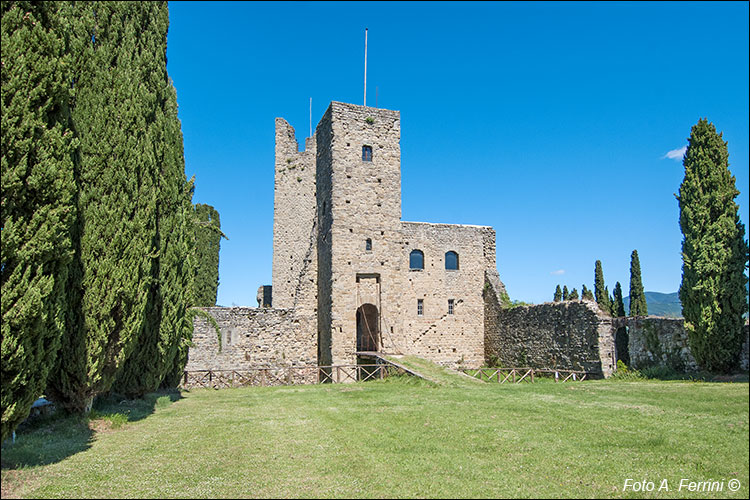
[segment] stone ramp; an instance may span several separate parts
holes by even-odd
[[[485,384],[485,382],[458,371],[446,368],[423,358],[411,355],[401,355],[373,352],[356,353],[362,356],[367,356],[383,360],[403,370],[412,375],[428,381],[436,385],[443,386],[476,387]]]

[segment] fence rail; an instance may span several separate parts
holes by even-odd
[[[580,381],[584,380],[594,373],[574,370],[526,368],[498,368],[463,369],[462,371],[471,376],[487,382],[508,383],[534,382],[535,377],[544,376],[548,376],[554,378],[555,382]]]
[[[328,383],[340,383],[383,379],[392,375],[406,373],[403,369],[387,362],[381,362],[374,364],[339,365],[325,366],[293,367],[274,367],[239,370],[200,370],[184,371],[180,388],[227,388],[253,386],[271,386]]]

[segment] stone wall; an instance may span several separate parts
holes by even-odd
[[[316,237],[317,233],[316,180],[316,141],[312,138],[306,138],[304,151],[299,152],[294,129],[283,118],[277,118],[275,125],[276,134],[275,159],[273,247],[272,276],[272,306],[281,309],[294,309],[300,314],[313,314],[317,304],[317,256]]]
[[[615,326],[626,326],[628,331],[628,347],[630,358],[630,366],[635,369],[645,368],[651,366],[664,366],[679,372],[697,371],[699,368],[688,346],[688,337],[684,325],[684,319],[680,319],[652,316],[614,319]],[[750,342],[747,323],[744,327],[744,339],[738,367],[741,370],[748,370],[748,346]]]
[[[553,368],[586,371],[608,377],[614,369],[614,340],[612,319],[602,313],[593,301],[565,301],[561,302],[501,309],[497,317],[495,330],[488,330],[485,339],[485,354],[489,363],[496,362],[505,367]]]
[[[193,345],[190,349],[188,360],[185,370],[238,370],[267,367],[310,366],[317,366],[315,324],[307,317],[299,317],[289,310],[265,308],[235,307],[210,307],[201,309],[211,315],[219,324],[222,341],[222,347],[220,352],[216,329],[204,318],[198,315],[194,319]]]
[[[484,361],[484,333],[485,307],[483,292],[487,267],[495,268],[494,254],[489,257],[485,251],[486,240],[491,240],[494,251],[494,231],[491,227],[481,226],[411,222],[402,222],[402,242],[398,269],[402,274],[402,285],[397,299],[402,306],[400,320],[395,331],[386,338],[393,342],[393,350],[422,357],[449,367],[481,367]],[[409,256],[414,249],[424,252],[423,269],[410,269]],[[456,252],[458,256],[458,270],[445,270],[445,254],[450,251]],[[423,300],[423,315],[418,315],[417,300]],[[454,301],[453,314],[449,313],[448,300]]]

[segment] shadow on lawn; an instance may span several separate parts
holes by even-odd
[[[141,399],[130,400],[116,394],[111,394],[96,399],[91,412],[88,416],[72,415],[62,412],[58,412],[28,419],[16,428],[16,440],[14,444],[9,438],[2,445],[0,464],[3,469],[14,469],[55,463],[91,447],[94,437],[98,433],[115,431],[125,423],[139,421],[154,413],[157,408],[163,408],[182,398],[180,391],[172,390],[147,394]]]

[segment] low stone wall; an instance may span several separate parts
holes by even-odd
[[[221,351],[216,330],[205,318],[197,315],[194,319],[193,345],[190,349],[186,370],[242,370],[268,367],[317,366],[317,339],[315,318],[300,317],[290,310],[266,308],[234,307],[209,307],[201,309],[211,315],[219,325],[221,334]]]
[[[611,318],[603,314],[595,303],[588,301],[565,301],[499,310],[495,330],[488,330],[485,340],[485,355],[489,363],[496,362],[505,367],[553,368],[585,371],[607,377],[614,370],[614,338]]]
[[[688,346],[687,334],[684,327],[684,319],[671,318],[652,316],[627,318],[620,320],[628,330],[628,348],[630,359],[630,367],[637,369],[653,366],[665,366],[679,372],[690,371],[695,371],[699,368]]]
[[[645,317],[619,318],[614,321],[615,326],[628,326],[628,347],[630,358],[630,366],[635,369],[645,368],[651,366],[664,366],[679,372],[686,372],[697,371],[699,368],[691,352],[688,342],[688,336],[684,326],[684,319],[680,319],[652,316]],[[744,327],[744,340],[738,366],[740,370],[748,370],[748,347],[750,343],[750,338],[747,322]]]

